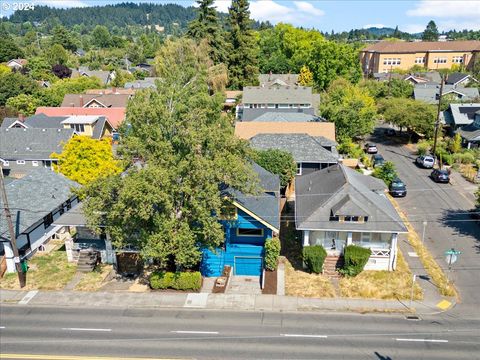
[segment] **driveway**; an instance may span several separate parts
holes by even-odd
[[[447,269],[444,252],[452,247],[462,252],[449,275],[459,290],[461,298],[461,302],[454,311],[459,314],[480,317],[478,309],[480,305],[480,297],[478,293],[480,286],[480,222],[472,220],[466,212],[474,207],[474,198],[473,193],[477,187],[454,173],[452,184],[436,184],[429,177],[431,170],[419,168],[414,164],[416,155],[407,147],[397,143],[392,138],[384,137],[382,128],[378,128],[370,140],[376,142],[379,151],[387,161],[392,161],[396,166],[400,178],[406,183],[408,193],[406,197],[397,199],[399,204],[420,236],[422,236],[425,221],[425,243],[442,268]]]

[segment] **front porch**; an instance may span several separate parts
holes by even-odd
[[[394,233],[339,231],[307,230],[303,230],[303,246],[309,246],[320,245],[324,247],[328,255],[334,257],[343,256],[345,247],[349,245],[354,245],[369,248],[372,253],[367,264],[365,266],[364,270],[385,270],[392,271],[396,269],[396,251],[398,234]]]

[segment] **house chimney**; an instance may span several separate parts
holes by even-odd
[[[83,95],[80,95],[79,99],[80,103],[80,107],[83,107],[84,105],[84,100]]]
[[[19,113],[18,116],[18,120],[23,123],[24,123],[25,119],[24,115],[23,113]]]

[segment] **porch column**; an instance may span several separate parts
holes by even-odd
[[[352,232],[348,232],[347,235],[347,240],[346,244],[347,246],[352,245]]]
[[[391,239],[390,253],[389,260],[389,266],[388,271],[392,271],[396,269],[397,257],[397,243],[398,235],[397,233],[393,233]]]
[[[111,259],[111,264],[117,265],[116,264],[116,255],[114,250],[113,249],[113,248],[110,236],[108,232],[106,232],[106,236],[105,245],[106,249],[107,261],[110,261]]]
[[[6,261],[7,268],[6,272],[8,273],[12,273],[16,272],[13,250],[10,242],[3,242],[4,248],[4,254]]]
[[[303,244],[304,248],[306,246],[310,246],[309,239],[310,231],[308,230],[304,230],[303,233]]]

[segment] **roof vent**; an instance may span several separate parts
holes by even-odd
[[[44,128],[43,127],[42,132],[46,132],[46,129]]]
[[[57,132],[61,132],[61,129],[57,129]]]
[[[26,128],[23,128],[23,131],[26,131]]]

